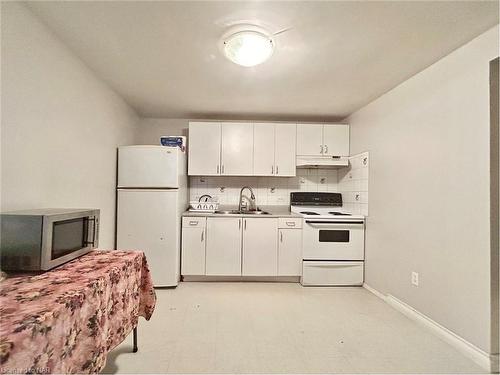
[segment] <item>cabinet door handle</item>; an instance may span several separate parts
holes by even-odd
[[[239,230],[241,230],[241,219],[239,219]]]
[[[325,145],[325,154],[328,154],[328,145]]]
[[[222,165],[221,169],[221,173],[224,174],[224,165]]]
[[[284,232],[280,231],[280,242],[283,242],[283,233]]]
[[[189,225],[197,225],[198,223],[198,221],[189,221]]]
[[[219,174],[219,165],[217,165],[217,172],[215,173]]]
[[[245,220],[244,218],[244,230],[246,230],[247,222],[246,218]]]
[[[204,229],[201,233],[201,242],[205,241],[204,240]]]
[[[274,174],[274,166],[273,165],[271,169],[272,169],[271,175],[272,174]]]
[[[323,145],[320,145],[320,153],[323,154]]]
[[[276,174],[277,176],[279,172],[277,171],[279,171],[278,166],[277,164],[276,166]]]
[[[286,222],[286,225],[291,227],[295,227],[295,222]]]

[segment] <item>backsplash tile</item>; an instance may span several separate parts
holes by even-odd
[[[350,162],[348,167],[345,167],[338,170],[338,191],[342,193],[344,208],[353,213],[360,214],[368,216],[368,192],[369,170],[369,152],[365,152],[350,157]]]
[[[351,157],[349,167],[337,169],[297,169],[297,177],[236,177],[224,176],[190,177],[190,200],[198,200],[202,195],[207,194],[218,199],[219,203],[225,205],[237,205],[238,203],[240,189],[244,186],[248,186],[252,188],[256,197],[256,201],[258,206],[273,205],[290,205],[290,192],[300,191],[321,192],[338,192],[342,193],[344,208],[353,213],[368,215],[368,187],[369,153],[365,152]]]
[[[289,205],[290,192],[301,191],[338,192],[337,174],[337,170],[302,169],[297,169],[297,177],[228,177],[222,176],[198,177],[190,177],[190,200],[198,200],[204,193],[218,198],[220,204],[237,205],[238,203],[240,189],[244,186],[250,186],[253,190],[256,197],[256,201],[258,205]]]

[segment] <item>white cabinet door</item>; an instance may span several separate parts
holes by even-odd
[[[345,124],[325,124],[323,130],[323,136],[324,154],[330,156],[349,156],[349,125]]]
[[[188,175],[220,175],[221,130],[221,124],[216,122],[189,122],[189,147]]]
[[[276,276],[278,271],[277,240],[277,233],[278,219],[274,218],[243,218],[243,249],[242,272],[242,276]]]
[[[205,242],[206,244],[205,224],[206,218],[198,217],[184,219],[190,219],[186,224],[183,219],[182,237],[181,270],[181,275],[205,275]]]
[[[254,126],[254,137],[253,160],[253,174],[260,176],[271,176],[275,174],[275,124],[271,123],[256,123]],[[294,162],[295,160],[295,154],[294,156]]]
[[[233,276],[241,276],[241,242],[242,218],[227,218],[229,217],[213,218],[207,218],[206,259],[206,275]]]
[[[274,171],[277,176],[296,176],[296,124],[275,124],[275,167]]]
[[[278,276],[300,276],[302,272],[302,230],[298,229],[279,229],[278,256]]]
[[[297,155],[303,155],[318,156],[322,155],[323,135],[323,124],[297,124]]]
[[[221,170],[221,175],[253,175],[253,123],[222,123],[222,147]]]

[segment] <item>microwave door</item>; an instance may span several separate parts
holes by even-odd
[[[42,260],[41,265],[41,270],[47,270],[64,263],[86,253],[96,246],[92,243],[96,243],[98,222],[96,217],[90,216],[84,216],[69,218],[56,218],[48,216],[44,218],[43,231]]]

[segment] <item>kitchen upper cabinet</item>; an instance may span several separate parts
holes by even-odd
[[[297,124],[297,155],[322,155],[323,135],[323,124]]]
[[[206,257],[205,275],[232,276],[241,276],[241,248],[242,218],[229,218],[223,217],[214,218],[208,217],[207,222]]]
[[[276,276],[278,272],[277,234],[278,218],[243,218],[243,225],[242,276]]]
[[[296,124],[260,123],[254,123],[254,165],[253,174],[261,176],[296,176]]]
[[[323,154],[329,156],[349,156],[349,125],[343,124],[325,124],[323,127]]]
[[[182,223],[182,252],[181,275],[205,275],[205,266],[206,234],[205,230],[206,222],[206,217],[184,217]]]
[[[306,156],[349,156],[349,125],[345,124],[297,124],[297,155]]]
[[[349,124],[308,124],[276,123],[214,122],[190,122],[189,127],[189,153],[188,174],[212,176],[217,175],[240,176],[296,176],[297,156],[318,157],[349,156]]]
[[[236,123],[224,122],[222,125],[222,147],[221,170],[221,175],[253,175],[253,162],[254,128],[253,123]]]
[[[275,124],[275,165],[274,172],[276,176],[296,176],[296,142],[297,128],[296,124]]]
[[[217,122],[189,122],[189,150],[188,175],[219,175],[221,168],[220,162],[221,144],[221,124]]]
[[[278,235],[279,238],[278,243],[278,276],[300,276],[302,271],[302,229],[288,229],[280,228]]]
[[[253,168],[253,174],[259,176],[271,176],[275,174],[275,125],[266,123],[254,123]]]

